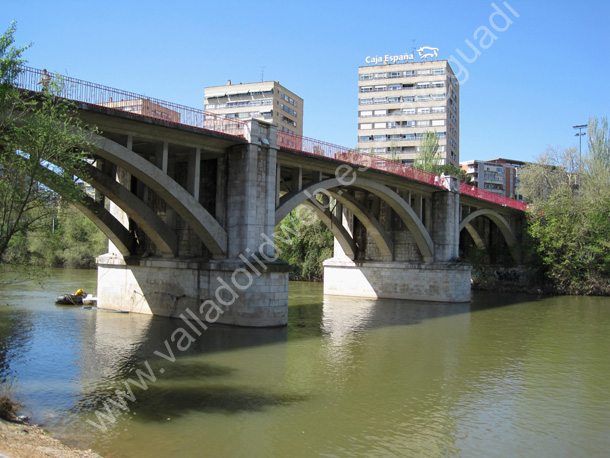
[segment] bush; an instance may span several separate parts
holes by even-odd
[[[5,379],[4,381],[0,381],[0,419],[4,419],[10,421],[15,420],[16,416],[15,413],[20,404],[10,399],[14,389],[14,381],[10,381],[9,379]]]

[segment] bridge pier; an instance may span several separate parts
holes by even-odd
[[[255,256],[241,260],[206,261],[193,259],[146,258],[126,259],[109,254],[98,257],[98,308],[116,310],[217,323],[241,326],[258,327],[284,326],[287,322],[288,279],[285,265],[267,261],[263,257]]]
[[[365,261],[355,262],[350,260],[333,258],[324,262],[324,293],[330,295],[365,297],[376,298],[388,298],[444,302],[470,302],[470,281],[471,269],[470,265],[436,262],[428,263],[390,262]]]
[[[109,253],[98,258],[98,307],[140,313],[241,326],[262,327],[287,325],[288,281],[288,265],[278,261],[274,253],[274,238],[277,172],[277,132],[266,123],[252,122],[244,127],[245,142],[228,146],[202,165],[203,147],[189,148],[181,157],[167,141],[154,145],[155,161],[149,175],[161,173],[172,180],[163,192],[190,209],[204,210],[206,206],[214,211],[215,239],[205,247],[216,249],[208,253],[200,248],[202,241],[191,243],[193,238],[169,205],[164,213],[156,212],[173,231],[181,230],[184,239],[175,256],[163,258],[158,251],[121,256],[111,244]],[[120,209],[113,209],[127,229],[134,230],[129,220]],[[133,174],[143,173],[150,165],[133,160],[138,166],[130,169]],[[132,142],[128,142],[128,151],[120,150],[128,168]],[[128,190],[131,174],[125,179],[116,179]],[[186,173],[178,174],[176,170],[185,168],[181,163],[186,165]],[[204,179],[209,181],[205,186],[199,186]]]

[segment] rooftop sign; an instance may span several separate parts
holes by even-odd
[[[414,53],[406,53],[401,55],[389,55],[387,54],[383,56],[367,56],[365,60],[367,64],[393,64],[401,62],[415,61]],[[437,58],[439,49],[427,46],[423,46],[416,50],[421,61],[429,60],[433,60]]]

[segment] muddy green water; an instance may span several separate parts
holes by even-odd
[[[64,441],[94,450],[105,457],[324,457],[546,456],[546,457],[610,456],[610,298],[558,297],[546,298],[505,294],[474,294],[471,305],[324,297],[320,284],[294,283],[290,285],[289,327],[283,329],[243,329],[213,325],[199,336],[182,321],[61,306],[53,304],[56,295],[82,288],[95,293],[95,271],[53,271],[42,286],[34,282],[0,287],[0,377],[16,378],[15,395],[24,405],[23,411]],[[132,386],[134,401],[124,401],[123,410],[115,392],[138,382],[138,369],[156,380],[146,380],[147,390]],[[174,351],[174,363],[158,355]],[[116,412],[111,422],[104,403]]]

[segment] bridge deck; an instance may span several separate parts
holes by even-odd
[[[110,111],[124,112],[154,120],[160,120],[170,124],[187,126],[207,132],[214,132],[241,139],[245,137],[245,123],[239,120],[226,118],[203,110],[185,106],[65,76],[53,75],[54,83],[51,89],[56,95],[69,100],[104,108]],[[365,167],[400,176],[439,188],[444,188],[441,178],[437,175],[389,159],[385,157],[373,155],[314,139],[278,131],[278,146],[282,149],[311,155],[324,157],[360,167]],[[460,183],[460,193],[469,197],[522,211],[527,210],[527,204],[469,185]],[[41,70],[23,66],[17,80],[17,88],[37,92],[49,85],[48,79]]]

